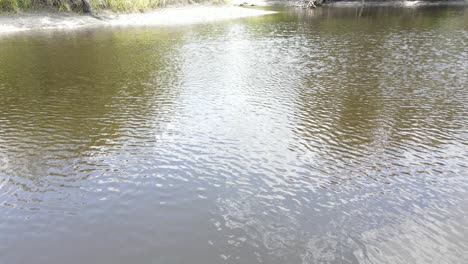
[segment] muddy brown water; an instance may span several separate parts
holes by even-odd
[[[279,263],[468,263],[468,9],[462,5],[408,8],[386,6],[361,8],[355,7],[326,7],[310,11],[282,8],[275,15],[180,27],[135,27],[91,28],[72,31],[41,31],[0,36],[0,263],[204,263]]]

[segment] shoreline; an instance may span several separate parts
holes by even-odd
[[[16,13],[0,14],[0,35],[11,33],[40,30],[63,29],[69,30],[88,27],[117,26],[173,26],[206,23],[217,21],[249,17],[273,14],[277,12],[272,11],[234,6],[216,6],[198,5],[196,6],[168,7],[142,13],[118,14],[112,13],[103,15],[104,19],[97,19],[89,15],[83,14],[56,12],[48,10],[22,13]]]
[[[389,7],[393,6],[398,7],[413,7],[436,6],[465,5],[468,5],[468,0],[445,0],[447,1],[439,0],[432,1],[428,0],[387,0],[389,1],[383,0],[367,0],[363,1],[355,0],[345,0],[343,1],[335,1],[325,2],[324,6],[349,7],[364,6],[368,7],[375,6]]]
[[[289,6],[284,2],[277,0],[233,0],[230,5],[192,5],[172,6],[141,13],[114,13],[105,11],[102,13],[103,19],[98,19],[90,15],[68,12],[55,11],[51,9],[47,9],[21,13],[0,13],[0,36],[11,33],[44,30],[70,30],[82,28],[97,27],[128,26],[176,26],[193,24],[208,23],[218,21],[273,14],[278,12],[261,9],[238,6],[247,2],[246,6],[252,4],[259,7],[280,5],[285,6]],[[370,0],[364,2],[351,0],[349,1],[334,1],[326,2],[323,7],[356,7],[361,6],[365,7],[378,6],[394,6],[412,8],[425,6],[452,5],[468,5],[468,0],[431,1],[403,0],[388,1]]]

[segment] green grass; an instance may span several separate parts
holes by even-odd
[[[167,0],[88,0],[88,1],[95,11],[109,10],[119,12],[131,12],[148,10],[169,5],[184,4],[201,3],[201,2],[218,4],[224,2],[224,0]],[[37,9],[51,8],[62,11],[77,12],[83,12],[81,0],[0,0],[0,11],[16,12]]]

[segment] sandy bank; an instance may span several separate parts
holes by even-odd
[[[446,6],[461,5],[463,6],[468,4],[468,0],[436,0],[432,1],[424,0],[390,0],[386,1],[382,0],[367,0],[363,1],[355,0],[348,1],[335,1],[325,2],[324,6],[348,7],[364,6],[369,7],[373,6],[374,7],[380,7],[378,6],[384,7],[388,6],[393,7],[413,7],[434,6]]]
[[[270,11],[232,6],[217,7],[213,6],[197,6],[193,7],[167,8],[145,13],[132,14],[110,15],[105,16],[105,19],[101,20],[89,16],[76,14],[43,12],[37,13],[15,14],[0,15],[0,34],[33,30],[56,29],[72,29],[84,27],[101,26],[168,26],[190,24],[211,22],[220,20],[240,18],[270,14],[275,12]]]

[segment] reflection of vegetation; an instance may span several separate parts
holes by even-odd
[[[299,17],[303,20],[313,21],[315,26],[319,26],[323,29],[333,29],[337,31],[348,32],[352,30],[379,30],[385,27],[397,27],[405,29],[415,27],[424,28],[429,28],[433,25],[437,25],[445,20],[436,19],[451,12],[461,11],[459,7],[449,6],[423,6],[411,8],[403,8],[396,6],[386,6],[378,7],[374,6],[324,7],[316,9],[287,9],[291,19]],[[348,23],[346,25],[342,24],[344,20]],[[365,23],[364,21],[373,22],[371,23]]]
[[[29,155],[15,157],[11,165],[34,167],[41,169],[47,169],[39,163],[60,160],[64,165],[72,161],[71,157],[86,156],[89,151],[116,144],[120,137],[132,135],[134,129],[142,129],[127,123],[137,120],[146,120],[157,128],[159,120],[155,116],[155,112],[166,112],[175,96],[167,93],[175,93],[172,83],[176,77],[178,68],[178,57],[176,51],[179,40],[177,31],[170,32],[162,30],[134,29],[129,32],[122,30],[111,32],[87,31],[64,34],[30,36],[2,39],[0,46],[0,70],[1,74],[0,93],[2,100],[0,107],[0,120],[4,123],[0,128],[1,153],[29,153]],[[155,46],[153,40],[157,38],[159,45]],[[45,158],[46,154],[54,157]],[[38,176],[44,173],[33,173]]]
[[[463,126],[460,116],[464,107],[462,86],[466,79],[464,72],[463,36],[455,36],[458,29],[463,27],[463,18],[450,12],[428,8],[414,14],[412,20],[393,9],[386,16],[370,17],[354,15],[352,8],[340,9],[338,18],[328,19],[328,14],[333,18],[332,9],[324,8],[312,11],[321,15],[309,17],[315,22],[307,31],[297,33],[309,35],[302,44],[309,48],[303,59],[308,61],[308,67],[303,71],[312,73],[307,78],[307,85],[300,91],[296,100],[299,122],[294,130],[300,140],[300,147],[305,156],[310,153],[316,168],[327,168],[328,162],[341,162],[347,173],[331,172],[336,178],[343,177],[337,181],[331,181],[330,185],[345,184],[345,178],[359,177],[369,172],[362,171],[363,165],[375,164],[376,168],[370,170],[375,176],[385,169],[385,159],[392,159],[397,164],[406,152],[418,151],[422,148],[438,150],[460,137],[459,131]],[[425,158],[430,159],[421,155],[419,163]],[[377,8],[376,13],[384,12]],[[381,25],[388,25],[385,30]]]

